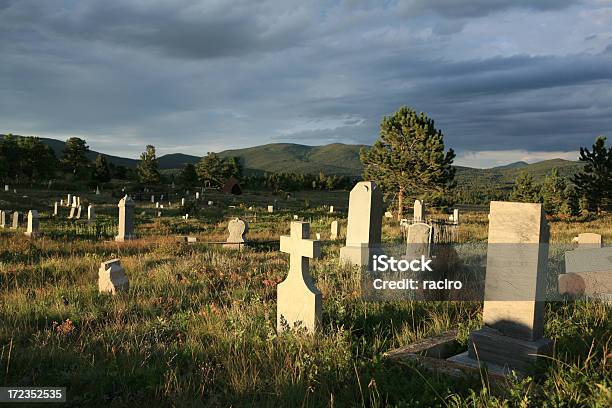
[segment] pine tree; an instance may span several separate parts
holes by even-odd
[[[181,174],[181,180],[182,184],[186,187],[193,187],[197,184],[198,180],[198,175],[197,175],[195,166],[192,164],[186,164]]]
[[[556,168],[553,168],[550,174],[546,175],[540,191],[542,201],[544,210],[549,214],[558,214],[566,200],[565,193],[567,184],[564,178],[560,177]]]
[[[455,154],[451,148],[445,154],[444,139],[441,130],[436,129],[434,122],[423,113],[417,114],[413,109],[403,106],[391,116],[384,116],[380,126],[380,136],[372,148],[363,148],[359,154],[364,167],[364,179],[375,181],[387,195],[396,195],[398,207],[398,219],[402,219],[404,199],[409,196],[414,197],[439,193],[447,194],[450,189],[454,187],[454,177],[455,171],[452,165]]]
[[[76,175],[85,167],[88,165],[89,161],[86,155],[89,150],[85,140],[75,137],[68,139],[65,144],[62,161],[69,171]]]
[[[222,159],[216,153],[209,152],[206,157],[205,155],[196,166],[196,171],[199,179],[202,184],[206,184],[208,183],[212,186],[220,187],[226,182],[229,177],[233,176],[238,179],[240,179],[242,175],[242,167],[238,157],[233,157],[226,159]]]
[[[160,183],[161,177],[158,168],[158,160],[157,162],[155,147],[151,145],[147,145],[145,152],[142,153],[140,157],[140,161],[137,169],[140,182],[146,185],[154,185]]]
[[[531,203],[536,203],[540,201],[540,192],[538,187],[534,183],[532,175],[526,172],[521,172],[515,181],[515,183],[510,198],[513,201]]]
[[[566,216],[575,216],[579,214],[579,206],[578,197],[574,186],[570,184],[566,188],[564,192],[564,201],[561,206],[559,210],[559,214]]]
[[[94,163],[94,167],[93,178],[96,181],[101,183],[105,182],[109,182],[111,179],[111,175],[109,167],[105,156],[101,154],[98,154]]]
[[[606,147],[606,137],[600,135],[594,143],[591,152],[586,148],[581,147],[579,160],[585,164],[581,171],[574,176],[571,180],[576,186],[578,192],[588,203],[585,210],[600,212],[603,210],[608,210],[612,209],[612,147]]]

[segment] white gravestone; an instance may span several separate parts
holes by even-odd
[[[82,206],[80,205],[78,205],[76,211],[77,209],[77,212],[75,218],[76,219],[81,219],[82,213]]]
[[[274,206],[270,205],[267,208],[267,212],[269,213],[273,213],[274,211]]]
[[[329,213],[334,213],[334,207],[333,205],[329,207]]]
[[[330,238],[331,240],[335,240],[338,238],[339,232],[338,222],[337,220],[333,220],[331,224]]]
[[[354,265],[365,266],[370,266],[372,262],[372,255],[378,253],[380,249],[382,226],[382,194],[376,184],[371,181],[364,181],[356,184],[350,194],[349,201],[348,224],[346,234],[346,246],[340,249],[340,261]]]
[[[94,206],[90,204],[89,206],[88,204],[87,216],[88,222],[91,223],[95,221],[96,219],[96,215]]]
[[[100,293],[108,293],[115,294],[121,291],[127,291],[129,288],[129,282],[124,270],[122,267],[119,259],[113,259],[113,260],[102,262],[99,271],[98,284]]]
[[[55,201],[54,206],[53,216],[57,216],[58,214],[58,202],[56,202]]]
[[[24,234],[29,237],[34,237],[38,235],[39,227],[39,216],[37,211],[35,210],[30,210],[28,213],[27,230]]]
[[[21,219],[19,219],[23,216],[17,211],[14,211],[12,215],[12,224],[11,229],[18,229],[21,222]]]
[[[235,218],[229,222],[228,229],[230,234],[226,241],[227,243],[222,245],[224,248],[235,249],[243,250],[245,241],[248,230],[248,225],[245,221]]]
[[[424,221],[425,209],[425,205],[423,201],[417,199],[414,203],[414,207],[413,220],[415,222],[419,222]]]
[[[134,228],[134,212],[135,202],[127,195],[122,199],[118,202],[119,213],[119,217],[118,234],[115,238],[115,241],[119,242],[123,242],[127,240],[135,239]]]
[[[290,266],[287,278],[277,286],[277,331],[281,332],[287,329],[301,328],[310,333],[315,332],[321,324],[322,312],[322,298],[321,293],[315,286],[309,273],[309,259],[320,257],[320,241],[309,240],[310,230],[309,223],[295,221],[291,222],[291,236],[280,236],[280,251],[290,254]]]
[[[3,210],[0,210],[0,228],[5,228],[6,226],[6,217],[7,213]]]

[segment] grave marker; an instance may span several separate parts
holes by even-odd
[[[335,240],[337,239],[339,234],[338,235],[339,230],[338,226],[338,222],[339,221],[335,220],[333,222],[332,220],[331,227],[330,238],[331,240]]]
[[[30,210],[28,213],[27,230],[25,233],[26,236],[31,237],[35,237],[38,235],[39,227],[39,216],[37,211],[35,210]]]
[[[6,217],[7,213],[3,210],[0,210],[0,228],[5,228],[6,226]]]
[[[122,199],[118,202],[119,213],[119,217],[118,234],[115,238],[115,241],[119,242],[123,242],[126,240],[130,240],[135,239],[134,228],[134,212],[135,202],[127,195]]]
[[[245,221],[235,218],[229,222],[228,229],[230,234],[226,241],[227,243],[222,245],[225,248],[242,250],[244,246],[246,235],[248,231],[248,225]]]
[[[415,222],[419,222],[424,221],[425,207],[425,205],[423,201],[417,199],[414,203],[414,207],[413,220]]]
[[[12,224],[11,229],[18,229],[19,227],[21,215],[19,211],[14,211],[12,215]]]
[[[115,294],[121,291],[127,291],[129,288],[129,282],[124,270],[122,267],[119,259],[113,259],[113,260],[102,262],[99,271],[98,285],[100,293],[108,293]]]

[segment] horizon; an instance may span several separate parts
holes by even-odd
[[[590,146],[597,136],[612,134],[612,95],[607,91],[612,83],[612,6],[602,0],[520,1],[505,0],[483,3],[414,0],[377,5],[358,1],[300,3],[267,1],[262,3],[183,0],[145,4],[135,1],[90,1],[40,2],[27,0],[0,2],[0,55],[3,61],[0,71],[0,120],[8,132],[64,139],[73,136],[84,138],[93,149],[124,157],[136,157],[147,144],[155,145],[160,155],[188,151],[204,153],[278,142],[372,144],[377,137],[380,120],[405,105],[426,113],[444,133],[446,146],[457,151],[456,164],[480,169],[520,161],[533,162],[554,158],[575,159],[579,146]]]

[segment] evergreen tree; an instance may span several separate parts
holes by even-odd
[[[561,206],[559,210],[559,214],[566,216],[575,216],[579,214],[579,203],[577,194],[574,186],[570,184],[566,188],[564,194],[564,201]]]
[[[195,166],[192,164],[186,164],[181,174],[181,180],[182,184],[186,187],[193,187],[197,184],[198,180],[198,175]]]
[[[203,184],[209,184],[212,186],[221,187],[231,175],[240,180],[242,173],[242,167],[238,157],[233,157],[226,159],[222,159],[216,153],[209,152],[206,157],[205,155],[196,166],[196,170],[199,180]]]
[[[612,147],[606,147],[606,137],[600,135],[594,143],[591,152],[586,148],[581,147],[579,160],[585,164],[581,171],[574,176],[571,181],[575,184],[580,196],[584,197],[588,204],[585,209],[598,212],[612,209]]]
[[[455,169],[451,166],[455,155],[451,148],[445,153],[444,141],[442,131],[435,128],[434,120],[429,118],[423,113],[418,114],[410,108],[403,106],[391,116],[383,118],[380,127],[380,136],[372,148],[363,148],[359,155],[364,167],[364,178],[376,182],[386,195],[396,194],[398,206],[398,219],[402,219],[404,200],[409,195],[414,197],[439,193],[447,194],[454,185],[454,179]]]
[[[87,158],[86,154],[89,150],[85,140],[75,137],[68,139],[66,142],[62,160],[67,169],[76,175],[85,167],[88,165],[89,161]]]
[[[154,185],[160,183],[161,177],[158,168],[158,161],[156,157],[155,147],[151,145],[147,145],[145,152],[141,153],[140,160],[137,170],[140,182],[146,185]]]
[[[510,197],[512,201],[531,203],[536,203],[540,201],[540,192],[538,188],[534,183],[532,175],[526,172],[521,172],[515,181],[514,187]]]
[[[561,208],[566,201],[565,191],[566,191],[567,184],[564,178],[560,177],[556,168],[553,168],[550,174],[546,175],[540,191],[542,201],[544,210],[549,214],[557,214],[560,212]]]
[[[98,154],[94,163],[94,169],[93,176],[94,180],[101,183],[105,182],[109,182],[111,179],[111,173],[105,156],[101,154]]]

